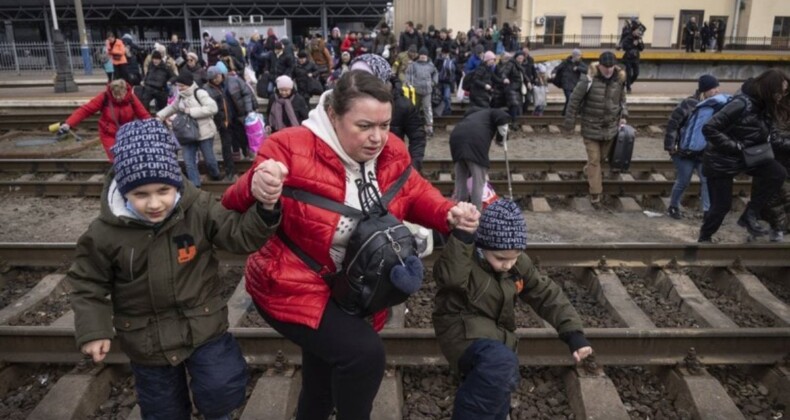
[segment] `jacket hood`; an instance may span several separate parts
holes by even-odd
[[[731,96],[723,93],[718,94],[699,102],[696,106],[698,108],[719,104],[719,105],[724,104],[731,100]]]
[[[316,107],[309,112],[307,120],[303,121],[302,125],[309,129],[314,134],[331,148],[341,160],[346,169],[358,170],[360,163],[351,158],[343,149],[328,116],[326,109],[328,98],[332,95],[332,90],[328,90],[322,94]],[[366,168],[375,162],[381,152],[380,150],[374,157],[365,163]]]
[[[616,65],[614,67],[614,72],[611,78],[616,78],[619,82],[624,83],[626,80],[626,73],[620,66]],[[589,66],[588,73],[589,77],[593,78],[595,77],[599,77],[603,78],[599,70],[598,66],[599,62],[594,62]]]
[[[145,227],[149,227],[153,224],[141,220],[126,207],[126,200],[117,188],[117,184],[114,178],[114,172],[110,171],[105,177],[105,181],[102,193],[99,220],[110,225],[119,226],[129,226],[130,224]],[[199,196],[199,191],[187,179],[182,173],[184,180],[184,186],[180,192],[181,196],[177,202],[170,216],[184,212],[196,201]],[[162,223],[167,224],[171,218],[169,217]]]
[[[181,98],[185,98],[190,96],[194,96],[195,91],[199,88],[198,87],[197,85],[194,81],[193,84],[188,88],[183,91],[179,91],[179,95]]]

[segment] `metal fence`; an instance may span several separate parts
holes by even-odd
[[[531,49],[558,48],[575,48],[579,47],[598,48],[616,48],[619,42],[620,35],[604,35],[547,34],[543,35],[534,35],[530,37],[525,37],[524,40]],[[785,51],[790,50],[790,37],[725,37],[724,41],[724,49],[737,50],[778,50]],[[674,44],[671,48],[678,49],[682,47],[682,43]]]
[[[0,71],[13,71],[17,73],[55,71],[54,46],[46,42],[19,42],[15,43],[0,43]],[[85,63],[82,56],[82,45],[78,42],[66,41],[66,53],[73,72],[82,72],[85,68]],[[94,70],[101,73],[102,69],[103,54],[105,47],[105,41],[87,43],[88,57]],[[153,50],[154,44],[158,42],[166,46],[170,40],[146,40],[135,43],[147,53]],[[190,42],[191,50],[198,52],[200,48],[200,40]]]

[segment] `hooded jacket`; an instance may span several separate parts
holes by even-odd
[[[169,217],[162,223],[155,225],[138,220],[126,209],[123,197],[116,189],[113,174],[108,174],[102,195],[100,214],[78,241],[74,262],[68,272],[67,280],[72,288],[70,301],[75,314],[75,334],[78,348],[89,341],[117,337],[123,350],[133,362],[146,365],[178,365],[188,358],[197,347],[226,331],[228,327],[226,302],[220,297],[217,260],[215,246],[239,254],[250,253],[259,248],[277,228],[278,213],[267,216],[257,208],[243,214],[227,210],[209,193],[199,191],[185,177],[182,197]],[[272,223],[267,225],[263,217]]]
[[[277,320],[317,328],[330,295],[330,289],[320,275],[337,272],[345,254],[345,248],[356,222],[336,213],[283,197],[281,232],[289,238],[304,252],[324,267],[319,274],[314,272],[276,236],[248,259],[246,271],[247,289],[256,304]],[[270,158],[283,163],[290,170],[284,186],[310,192],[358,209],[359,203],[355,180],[364,178],[372,181],[382,193],[386,193],[411,163],[403,143],[390,134],[379,156],[363,164],[356,162],[346,154],[337,138],[325,109],[328,96],[333,93],[329,90],[321,96],[318,106],[310,112],[309,117],[301,127],[281,131],[271,135],[259,150],[253,167]],[[395,196],[387,209],[400,220],[407,220],[446,233],[448,229],[446,216],[453,203],[447,200],[426,180],[413,170],[404,186]],[[248,171],[224,193],[222,202],[227,208],[243,211],[255,203],[251,191],[252,171]],[[374,315],[374,329],[382,328],[387,315],[385,310]]]
[[[619,120],[628,116],[626,101],[625,79],[626,79],[625,71],[615,65],[612,77],[606,79],[601,75],[597,65],[593,64],[587,77],[582,79],[577,83],[569,100],[565,118],[565,128],[570,130],[574,126],[577,114],[581,120],[581,133],[583,138],[600,141],[609,141],[614,139],[619,129]]]
[[[166,85],[177,77],[170,67],[166,64],[164,60],[160,60],[159,65],[155,65],[152,60],[148,65],[144,81],[144,86],[154,90],[164,90],[168,86]]]
[[[433,86],[438,83],[438,73],[436,68],[430,60],[425,61],[415,60],[410,63],[406,71],[406,79],[407,83],[415,88],[415,92],[419,95],[430,95],[432,92]]]
[[[516,334],[515,301],[517,296],[530,305],[540,317],[549,322],[574,351],[588,344],[583,337],[581,341],[571,340],[572,334],[581,335],[583,329],[581,319],[558,285],[538,271],[525,253],[520,254],[514,267],[508,273],[496,273],[474,245],[474,235],[455,230],[450,236],[446,245],[434,266],[433,277],[438,287],[432,319],[438,342],[452,369],[457,372],[459,360],[469,346],[477,339],[491,339],[503,343],[513,351],[517,350],[518,338]]]
[[[324,39],[315,39],[310,41],[309,54],[316,66],[321,67],[321,72],[331,72],[333,65],[333,61],[332,56],[327,48]]]
[[[131,86],[127,84],[127,95],[120,101],[114,98],[109,84],[105,90],[74,111],[65,122],[73,128],[86,118],[96,113],[102,112],[98,124],[100,140],[110,161],[114,159],[109,147],[115,144],[115,136],[120,126],[133,120],[151,118],[146,108],[134,94]]]
[[[185,90],[179,92],[175,101],[158,112],[156,116],[163,120],[178,112],[184,112],[196,120],[199,127],[200,140],[206,140],[213,139],[217,131],[214,121],[214,116],[218,111],[217,104],[205,90],[198,88],[197,84],[193,82],[192,86]]]
[[[426,136],[422,119],[419,110],[410,100],[404,96],[401,83],[397,82],[392,90],[393,98],[393,102],[392,117],[390,125],[390,131],[402,140],[408,138],[408,148],[412,161],[413,166],[420,171],[424,158],[426,143]]]
[[[497,133],[498,127],[510,123],[511,119],[508,113],[498,108],[489,108],[481,109],[470,109],[464,117],[452,131],[450,137],[450,149],[453,162],[463,161],[470,161],[486,168],[490,167],[489,152],[492,139]]]

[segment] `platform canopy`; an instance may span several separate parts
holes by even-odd
[[[232,15],[261,15],[268,19],[321,19],[324,12],[327,20],[367,20],[379,18],[383,15],[387,1],[374,0],[251,0],[209,1],[185,0],[132,0],[128,1],[106,0],[83,0],[83,10],[86,21],[97,20],[106,20],[119,15],[130,21],[139,20],[168,20],[184,18],[186,13],[190,19],[209,19],[226,18]],[[29,0],[22,2],[15,0],[0,0],[0,20],[21,21],[40,21],[47,18],[49,7],[49,0]],[[59,19],[68,20],[76,20],[73,0],[55,0]]]

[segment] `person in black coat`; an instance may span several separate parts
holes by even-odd
[[[151,56],[151,59],[143,84],[142,94],[140,99],[145,108],[149,110],[151,99],[155,100],[155,107],[157,112],[164,108],[167,104],[168,92],[167,88],[169,83],[174,80],[176,76],[168,65],[163,61],[160,51],[154,51]]]
[[[553,83],[562,89],[566,99],[562,113],[563,117],[565,115],[570,98],[572,92],[582,75],[588,74],[588,66],[582,60],[582,52],[578,49],[574,49],[571,55],[561,62],[552,72]]]
[[[493,89],[502,80],[495,74],[495,69],[496,55],[491,51],[486,51],[483,57],[483,62],[476,68],[472,74],[467,76],[471,79],[470,98],[470,107],[486,108],[490,107],[492,97]]]
[[[712,236],[718,230],[731,207],[733,177],[744,172],[752,177],[751,199],[737,223],[748,230],[751,236],[760,236],[769,232],[758,223],[758,216],[770,198],[778,193],[787,173],[784,167],[772,158],[758,164],[747,166],[744,156],[750,147],[764,145],[770,148],[768,141],[775,133],[776,127],[790,122],[790,109],[785,98],[788,94],[789,76],[777,69],[769,69],[753,80],[747,80],[742,87],[742,92],[715,114],[702,130],[708,142],[703,157],[703,174],[707,177],[711,206],[701,228],[698,242],[711,242]]]
[[[321,84],[319,80],[318,81],[319,72],[318,68],[314,62],[309,60],[306,51],[299,51],[297,62],[293,72],[298,94],[309,104],[310,99],[313,94],[319,94],[322,92],[311,92],[311,90],[320,90]]]
[[[455,169],[455,186],[453,198],[462,201],[469,200],[480,210],[482,210],[482,197],[487,175],[487,171],[490,166],[489,153],[492,139],[496,136],[498,144],[502,144],[512,118],[502,109],[484,108],[471,108],[450,134],[450,150]],[[472,186],[471,197],[467,185],[467,179],[472,176]]]
[[[627,93],[631,93],[631,86],[637,79],[639,75],[639,69],[640,55],[644,48],[644,44],[641,32],[638,28],[632,31],[629,35],[624,38],[622,45],[624,51],[623,58],[623,62],[626,72],[626,87]]]
[[[698,26],[696,22],[696,18],[692,16],[686,24],[684,28],[684,36],[685,52],[695,52],[694,46],[696,37],[697,37],[699,31]]]
[[[286,128],[300,126],[302,121],[307,119],[309,111],[307,103],[301,95],[296,94],[293,80],[285,74],[277,78],[275,82],[276,86],[276,90],[269,98],[267,111],[268,123],[266,127],[267,133],[272,133]]]

